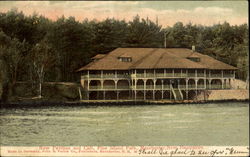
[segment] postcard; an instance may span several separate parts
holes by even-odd
[[[0,130],[1,156],[170,156],[249,156],[249,49],[248,1],[243,1],[0,1],[0,10]]]

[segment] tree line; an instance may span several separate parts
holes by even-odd
[[[79,76],[74,72],[79,68],[85,65],[91,61],[91,57],[99,53],[105,54],[119,47],[164,47],[164,37],[166,37],[166,46],[170,48],[174,47],[189,48],[194,44],[198,52],[208,55],[231,65],[238,67],[237,77],[240,79],[246,79],[248,71],[248,24],[231,26],[228,22],[211,26],[195,25],[191,23],[185,25],[181,22],[178,22],[171,27],[164,28],[157,23],[147,18],[141,18],[137,15],[130,21],[119,20],[112,18],[108,18],[102,21],[90,20],[86,19],[82,21],[78,21],[73,17],[66,18],[63,16],[54,21],[35,13],[27,17],[23,12],[13,9],[5,13],[0,13],[0,61],[1,71],[0,81],[8,85],[8,89],[12,89],[17,81],[22,81],[39,82],[40,84],[44,81],[79,81]]]

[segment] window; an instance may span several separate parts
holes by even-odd
[[[188,59],[195,62],[200,62],[200,58],[196,57],[190,57],[186,58]]]
[[[132,58],[130,57],[118,57],[118,60],[124,62],[132,62]]]

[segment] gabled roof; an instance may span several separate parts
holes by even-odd
[[[106,54],[98,54],[93,57],[90,59],[100,59],[106,56]]]
[[[198,56],[195,52],[190,55],[186,57],[188,58],[200,58],[199,54]]]
[[[87,70],[118,70],[141,69],[157,69],[168,68],[173,69],[171,68],[182,69],[216,69],[233,70],[238,69],[215,59],[206,55],[201,54],[185,48],[117,48],[109,53],[104,57],[94,62],[92,62],[85,66],[79,69],[78,71]],[[117,59],[121,56],[127,56],[132,57],[132,62],[122,62]],[[186,58],[190,56],[195,56],[200,58],[200,62],[195,62]]]

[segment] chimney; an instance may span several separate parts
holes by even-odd
[[[156,16],[156,24],[158,27],[158,16]]]
[[[192,46],[192,50],[194,53],[195,49],[195,46],[193,44]]]

